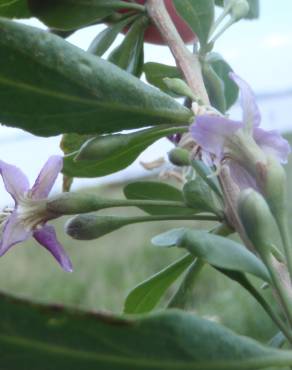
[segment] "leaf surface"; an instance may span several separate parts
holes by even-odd
[[[35,28],[4,19],[0,19],[0,85],[0,121],[7,125],[21,128],[37,135],[50,136],[62,133],[99,134],[166,123],[186,123],[192,119],[192,113],[167,95],[149,86],[110,63],[83,51],[58,37]]]
[[[100,369],[107,370],[224,370],[243,370],[262,369],[274,366],[278,367],[292,365],[292,352],[273,349],[246,337],[237,335],[217,324],[198,317],[194,314],[171,309],[168,312],[128,319],[95,313],[87,313],[55,306],[45,306],[28,303],[24,301],[12,299],[2,295],[0,299],[1,316],[0,321],[0,345],[1,367],[6,370],[59,370],[63,369],[78,370]]]

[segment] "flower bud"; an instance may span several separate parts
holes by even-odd
[[[104,159],[111,156],[115,152],[119,151],[129,144],[130,135],[117,134],[109,135],[95,137],[90,139],[83,144],[74,160],[80,161],[87,160],[99,160]]]
[[[66,225],[65,228],[66,233],[74,239],[81,240],[93,240],[119,229],[124,226],[133,222],[132,218],[125,218],[109,216],[98,216],[94,214],[85,214],[83,215],[79,215],[69,220]]]
[[[231,16],[234,21],[237,21],[245,17],[246,17],[249,12],[250,8],[249,3],[245,0],[236,0],[238,1],[234,1],[231,8]]]
[[[263,196],[254,190],[250,188],[241,192],[238,202],[238,213],[246,234],[248,238],[251,242],[260,255],[265,255],[270,252],[272,248],[272,244],[271,239],[269,235],[269,231],[275,227],[275,222],[273,218],[268,205]]]
[[[190,99],[195,101],[196,99],[192,91],[186,83],[182,79],[176,78],[169,78],[167,77],[163,79],[163,81],[165,84],[171,91],[179,96],[184,96],[190,98]]]
[[[269,206],[271,211],[275,218],[281,217],[285,211],[286,205],[287,194],[286,183],[286,174],[284,169],[277,159],[272,156],[268,156],[265,164],[258,162],[257,165],[257,176],[256,176],[258,185],[264,195],[265,199]]]
[[[181,148],[174,148],[176,149],[172,149],[168,154],[168,158],[171,163],[177,166],[189,166],[190,164],[190,155],[189,151],[186,150]]]
[[[46,209],[50,212],[56,215],[71,215],[81,213],[86,213],[103,209],[115,206],[117,202],[113,201],[115,200],[106,199],[99,197],[94,194],[86,193],[78,193],[70,192],[64,193],[53,197],[49,199],[46,204]]]

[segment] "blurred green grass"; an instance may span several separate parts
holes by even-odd
[[[95,241],[85,242],[74,241],[64,234],[63,227],[66,217],[53,223],[56,227],[59,239],[65,247],[73,262],[74,270],[72,274],[64,273],[46,251],[38,246],[33,240],[13,248],[0,260],[0,290],[24,297],[30,298],[43,302],[54,302],[67,304],[93,310],[109,310],[115,312],[122,312],[123,302],[130,289],[143,280],[173,261],[183,253],[174,249],[163,250],[154,248],[150,242],[151,237],[172,227],[178,227],[176,222],[149,223],[129,226]],[[244,291],[235,283],[210,268],[204,268],[194,292],[192,302],[192,309],[202,316],[209,317],[226,325],[240,334],[246,334],[258,339],[266,341],[277,331],[259,305]],[[122,184],[103,187],[94,190],[106,197],[122,197]],[[138,214],[137,210],[129,209],[111,210],[111,214]],[[288,175],[288,190],[292,191],[292,161],[287,165]],[[292,215],[292,202],[289,202],[290,220]],[[176,287],[172,287],[166,297],[170,297]]]

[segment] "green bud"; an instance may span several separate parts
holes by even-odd
[[[168,153],[168,158],[171,163],[177,166],[189,166],[190,164],[190,152],[184,149],[180,148],[175,148]]]
[[[236,0],[238,1],[234,1],[231,7],[231,16],[234,21],[237,21],[245,17],[246,17],[249,12],[250,9],[249,4],[246,0]]]
[[[273,250],[271,239],[269,235],[269,231],[273,230],[275,226],[275,222],[271,213],[268,205],[266,201],[261,194],[252,189],[245,189],[240,195],[238,203],[238,213],[246,234],[249,239],[253,245],[260,255],[265,255]]]
[[[98,216],[94,214],[87,214],[83,215],[79,215],[69,220],[65,226],[66,233],[74,239],[81,240],[89,240],[96,239],[102,236],[112,232],[124,226],[133,222],[132,218],[125,218],[109,216]]]
[[[194,101],[198,100],[197,99],[197,98],[193,93],[192,91],[186,83],[186,82],[178,78],[169,78],[167,77],[163,79],[163,81],[168,88],[174,93],[180,96],[184,96],[189,98]]]
[[[257,165],[257,177],[256,175],[257,182],[264,195],[267,202],[274,217],[278,219],[278,218],[282,217],[285,212],[286,206],[287,193],[286,184],[286,180],[287,180],[285,171],[283,167],[275,157],[269,155],[265,163],[258,162]]]
[[[69,192],[67,193],[63,193],[48,199],[47,204],[47,210],[55,214],[62,215],[71,215],[81,213],[86,213],[116,206],[117,201],[106,199],[99,197],[94,194],[86,193],[79,193]]]
[[[122,149],[130,143],[131,137],[130,135],[116,134],[110,135],[100,136],[90,139],[84,143],[75,158],[76,161],[83,160],[101,160],[110,156]]]

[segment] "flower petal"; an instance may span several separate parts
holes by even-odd
[[[31,195],[33,199],[39,199],[46,198],[50,192],[55,182],[57,177],[61,170],[63,165],[63,160],[61,156],[51,156],[45,164],[42,169],[33,186],[31,190]]]
[[[249,173],[247,170],[236,162],[232,160],[228,162],[228,166],[230,171],[230,174],[233,180],[237,185],[241,191],[248,188],[252,188],[258,191],[259,191],[257,186],[256,181]]]
[[[35,230],[33,234],[34,238],[52,254],[64,270],[68,272],[72,272],[73,271],[71,262],[69,258],[64,250],[62,246],[58,241],[56,235],[54,227],[49,225],[46,225],[40,229]]]
[[[255,128],[253,134],[254,138],[257,143],[262,149],[265,153],[274,155],[281,163],[285,163],[288,161],[288,157],[291,152],[291,148],[289,142],[281,136],[281,134],[276,130],[267,131],[260,128]]]
[[[210,153],[214,154],[219,158],[223,157],[223,152],[225,143],[228,138],[235,134],[236,131],[242,127],[242,124],[239,122],[230,120],[223,117],[216,116],[210,115],[202,115],[197,117],[195,123],[191,125],[190,130],[191,133],[196,142],[206,151]]]
[[[244,126],[249,127],[257,127],[260,125],[261,117],[260,112],[256,103],[255,95],[249,85],[233,72],[230,72],[229,75],[232,80],[237,84],[240,90],[241,94],[241,104],[243,111],[243,120]]]
[[[19,199],[29,188],[29,183],[27,178],[24,174],[18,167],[8,164],[3,161],[0,161],[0,172],[6,189],[14,199],[16,203],[17,203]]]
[[[1,256],[7,252],[12,246],[16,244],[24,241],[28,239],[32,234],[30,231],[25,230],[25,229],[20,221],[18,220],[16,210],[15,210],[8,219],[5,224],[4,227],[0,244],[0,256]]]

